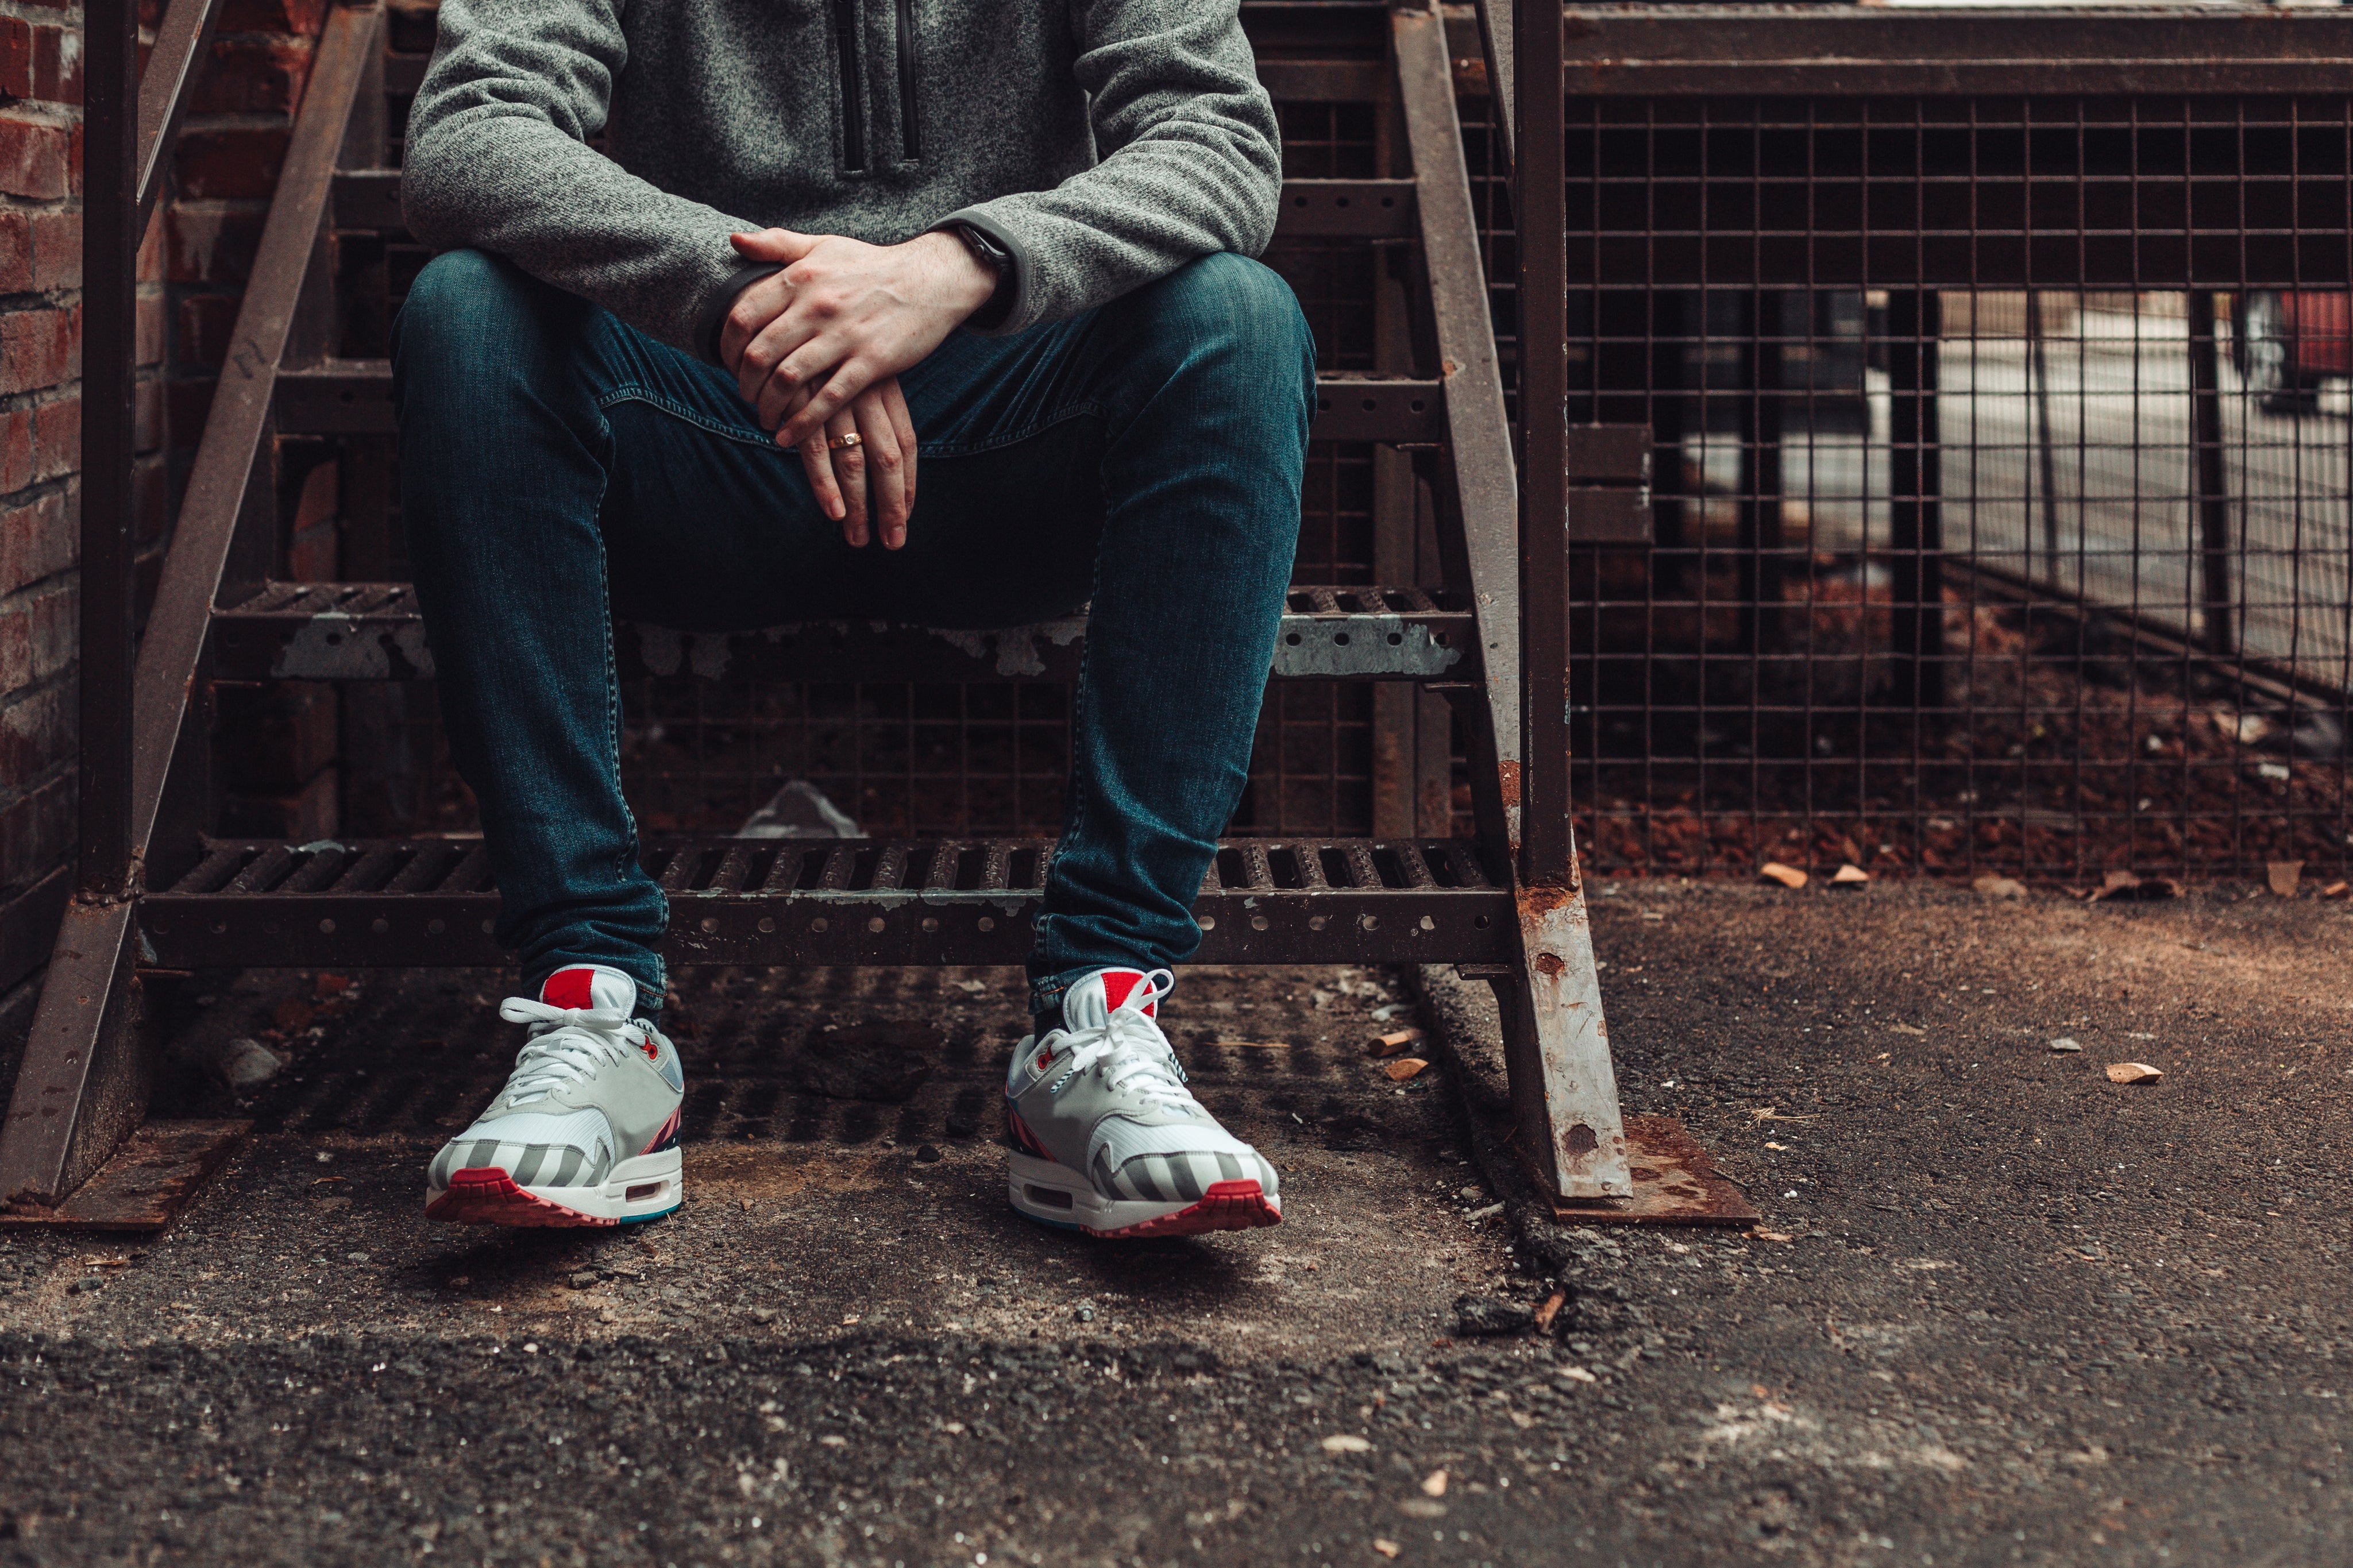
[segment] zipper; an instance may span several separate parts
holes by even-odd
[[[835,26],[839,86],[843,170],[848,173],[863,172],[867,166],[865,122],[861,110],[863,80],[860,47],[862,21],[860,0],[834,0]]]
[[[896,0],[896,43],[902,153],[903,160],[913,163],[920,158],[920,135],[917,110],[917,83],[918,65],[914,10],[915,0]]]

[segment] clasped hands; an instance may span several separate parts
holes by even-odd
[[[917,437],[896,376],[921,361],[990,297],[997,279],[955,237],[934,231],[893,247],[775,228],[731,237],[745,261],[779,263],[783,269],[744,288],[728,312],[720,336],[721,363],[737,376],[740,394],[780,446],[797,448],[817,499],[853,548],[865,546],[871,532],[887,550],[902,547],[916,491]]]

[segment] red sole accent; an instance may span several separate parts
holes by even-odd
[[[1183,1210],[1119,1229],[1090,1232],[1103,1238],[1147,1238],[1266,1227],[1281,1222],[1281,1210],[1265,1197],[1258,1181],[1245,1179],[1213,1183],[1199,1200]]]
[[[496,1167],[461,1169],[454,1173],[448,1189],[426,1207],[427,1220],[522,1227],[581,1227],[617,1226],[618,1220],[588,1215],[529,1193],[514,1182],[510,1173]]]

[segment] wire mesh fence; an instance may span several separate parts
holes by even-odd
[[[1576,771],[1583,853],[1599,871],[1747,875],[1763,859],[1953,877],[1993,872],[2087,884],[2113,868],[2200,877],[2250,873],[2281,859],[2341,877],[2348,857],[2344,739],[2353,725],[2353,418],[2348,418],[2348,253],[2353,253],[2353,98],[2074,96],[1619,98],[1571,105],[1573,417],[1650,426],[1657,458],[1652,546],[1581,552],[1572,588]],[[874,833],[1051,833],[1061,816],[1069,710],[1063,688],[767,687],[678,678],[635,684],[627,696],[628,790],[649,826],[732,827],[789,778],[808,778]],[[1375,832],[1377,761],[1395,714],[1373,689],[1300,681],[1271,690],[1236,830],[1299,835]],[[1300,294],[1326,370],[1434,373],[1385,334],[1382,289],[1398,288],[1395,255],[1358,242],[1298,240],[1267,257]],[[1297,581],[1341,584],[1398,580],[1377,542],[1385,455],[1366,445],[1316,442],[1310,459]],[[389,764],[347,767],[347,796],[404,803],[369,827],[466,826],[470,808],[436,756],[428,692],[399,700],[408,739]],[[1379,101],[1283,103],[1286,173],[1335,179],[1401,173]],[[1459,106],[1508,388],[1515,358],[1513,224],[1491,100],[1471,71]],[[396,249],[386,263],[389,304],[423,256]],[[1439,586],[1427,550],[1405,574]],[[1468,829],[1458,747],[1456,823]]]

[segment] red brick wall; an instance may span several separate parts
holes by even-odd
[[[82,75],[79,5],[0,0],[0,1047],[23,1029],[69,876],[75,824],[76,647]],[[325,0],[229,0],[183,130],[172,195],[141,255],[139,470],[142,596],[153,592],[172,502],[185,481],[325,9]],[[318,751],[318,737],[301,732],[307,714],[325,705],[301,701],[271,724],[260,767],[282,769]],[[332,491],[332,472],[303,491],[304,510],[317,510],[311,489]],[[147,0],[142,23],[152,38],[158,5]]]

